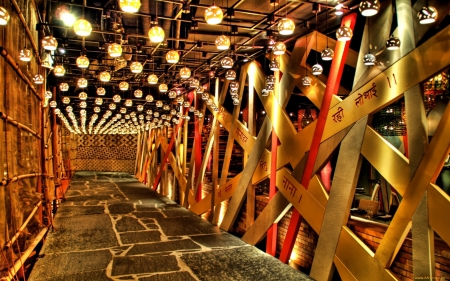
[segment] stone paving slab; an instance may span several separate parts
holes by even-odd
[[[248,280],[311,280],[309,277],[283,264],[276,259],[245,243],[237,237],[222,231],[169,199],[161,196],[136,180],[131,175],[123,173],[95,172],[82,171],[75,174],[66,197],[67,201],[62,204],[55,216],[55,230],[49,233],[39,258],[30,275],[28,281],[104,281],[109,280],[118,281],[130,280],[137,281]]]

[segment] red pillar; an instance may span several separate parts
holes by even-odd
[[[271,150],[271,159],[270,178],[269,201],[274,197],[277,191],[276,182],[277,160],[277,156],[278,138],[274,129],[272,129]],[[269,255],[276,256],[277,234],[277,223],[274,223],[267,232],[266,251]]]
[[[341,41],[337,41],[335,49],[335,54],[332,63],[325,91],[311,145],[306,164],[301,183],[305,189],[308,189],[309,184],[319,149],[320,144],[325,126],[333,94],[337,94],[339,87],[342,74],[348,52],[350,41],[345,42]],[[285,263],[289,261],[295,242],[301,222],[302,218],[299,212],[294,208],[291,218],[280,256],[280,260]],[[355,12],[344,17],[340,26],[348,26],[353,32],[357,16]]]
[[[155,179],[152,190],[156,190],[160,181],[163,172],[167,165],[167,161],[170,153],[171,152],[175,142],[175,140],[179,131],[181,126],[183,126],[184,120],[180,116],[179,121],[180,121],[172,135],[171,141],[170,141],[163,159],[162,159],[161,163],[161,167]],[[193,99],[193,95],[192,90],[188,95],[189,103],[191,104]],[[183,109],[183,114],[187,111],[189,110],[185,108],[183,108]]]
[[[194,169],[195,167],[195,173],[194,182],[197,182],[197,179],[199,175],[201,166],[202,158],[202,140],[199,123],[200,118],[199,120],[198,116],[195,116],[195,124],[194,122],[195,128],[195,134],[194,139],[195,139],[194,143],[195,145],[194,149],[195,153],[195,164]],[[195,198],[197,202],[201,200],[202,198],[202,184],[200,183],[198,187],[197,192],[195,195]],[[196,95],[194,99],[195,103],[195,108],[197,111],[199,107],[198,104],[198,98]]]

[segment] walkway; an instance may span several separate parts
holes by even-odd
[[[297,271],[255,248],[248,245],[232,235],[224,232],[166,198],[162,197],[134,179],[130,175],[121,173],[78,172],[73,178],[70,188],[66,195],[67,200],[58,210],[55,221],[56,231],[49,233],[39,258],[28,281],[48,281],[52,280],[71,281],[135,280],[144,281],[237,280],[310,280],[309,277]]]

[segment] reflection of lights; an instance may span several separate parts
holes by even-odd
[[[262,114],[266,114],[266,113],[263,109]]]

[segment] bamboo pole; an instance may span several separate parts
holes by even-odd
[[[27,131],[37,138],[41,140],[41,136],[37,133],[28,127],[21,123],[20,123],[12,118],[6,114],[2,112],[0,112],[0,118],[4,119],[7,122],[11,123],[11,124],[16,126],[20,129],[23,129]]]
[[[31,174],[27,174],[16,176],[13,177],[8,180],[4,179],[5,180],[0,181],[0,186],[5,186],[9,184],[10,183],[19,181],[21,179],[34,177],[47,176],[48,176],[47,174],[43,173],[33,173]]]
[[[13,243],[14,243],[25,228],[31,219],[39,208],[42,203],[42,201],[39,201],[35,206],[34,208],[28,217],[24,222],[20,228],[18,229],[16,233],[11,239],[5,246],[5,248],[7,248],[11,247]]]
[[[38,100],[42,101],[42,97],[40,96],[38,92],[34,87],[34,86],[31,82],[23,73],[19,67],[17,63],[8,53],[3,47],[0,47],[0,53],[5,59],[13,68],[16,72],[21,78],[24,82],[28,84],[29,87],[34,94],[38,99]]]
[[[2,278],[1,280],[4,281],[8,281],[13,280],[15,276],[28,258],[31,254],[40,241],[41,241],[46,234],[48,230],[48,228],[43,228],[39,233],[33,240],[33,241],[30,245],[25,252],[23,252],[18,260],[14,263],[13,267],[11,267],[8,273],[8,276]]]

